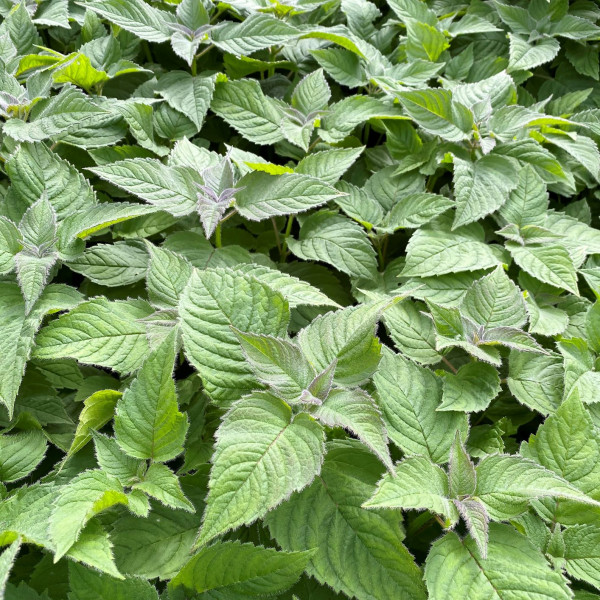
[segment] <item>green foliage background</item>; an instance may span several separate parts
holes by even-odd
[[[590,0],[387,0],[238,0],[219,4],[206,0],[0,0],[0,543],[0,596],[10,600],[233,600],[242,598],[391,600],[600,599],[600,233],[598,226],[600,162],[599,6]]]

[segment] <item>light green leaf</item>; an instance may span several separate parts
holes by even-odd
[[[524,536],[509,525],[491,523],[490,526],[487,558],[482,557],[475,541],[470,537],[461,540],[456,533],[450,532],[433,544],[425,564],[425,578],[430,600],[464,600],[465,590],[469,590],[470,600],[500,600],[511,597],[532,600],[569,600],[573,596],[560,572],[553,571],[541,552]]]
[[[309,484],[320,471],[324,447],[324,436],[321,426],[311,417],[304,413],[293,415],[290,407],[283,401],[265,392],[255,392],[234,404],[224,419],[216,435],[217,441],[212,460],[212,466],[203,524],[198,539],[198,544],[203,545],[219,535],[244,524],[250,524],[286,499],[292,492],[301,490]]]
[[[45,192],[60,221],[69,214],[76,211],[89,209],[95,202],[95,195],[93,190],[82,174],[77,171],[71,164],[61,158],[44,144],[23,143],[18,148],[8,159],[5,166],[11,181],[12,188],[19,197],[29,205],[35,203]]]
[[[171,582],[172,587],[182,586],[194,592],[208,594],[214,598],[237,597],[272,597],[292,586],[299,578],[311,557],[312,551],[296,552],[283,552],[250,544],[242,544],[238,541],[228,541],[215,544],[203,549],[191,558]]]
[[[398,97],[407,114],[429,133],[439,136],[448,141],[461,141],[469,138],[473,125],[473,117],[471,112],[461,104],[453,102],[451,91],[440,89],[427,89],[398,93]]]
[[[564,556],[560,556],[565,560],[565,569],[570,576],[576,579],[587,582],[597,589],[600,589],[600,578],[599,574],[600,564],[600,533],[596,527],[591,525],[585,525],[583,526],[576,526],[567,528],[563,533],[563,539],[565,546]]]
[[[82,4],[85,8],[93,11],[99,15],[138,37],[151,42],[163,42],[169,39],[171,34],[167,24],[173,22],[174,18],[170,13],[158,9],[140,0],[87,0]]]
[[[530,460],[518,456],[498,455],[491,455],[482,459],[476,467],[477,477],[477,486],[475,495],[483,504],[492,519],[497,520],[509,519],[526,511],[530,500],[546,497],[552,497],[569,499],[591,504],[598,504],[571,484],[551,471]]]
[[[49,533],[56,548],[55,561],[56,563],[75,543],[87,522],[96,514],[116,504],[127,504],[127,497],[118,481],[99,470],[93,470],[84,472],[74,478],[66,485],[61,487],[54,501],[49,526]]]
[[[321,211],[310,216],[303,223],[298,240],[288,239],[288,245],[291,251],[300,258],[307,260],[323,261],[348,274],[359,277],[372,278],[377,268],[374,250],[364,230],[357,224],[344,216],[325,211]]]
[[[172,376],[176,354],[175,347],[175,333],[170,333],[157,349],[148,356],[138,373],[136,378],[116,404],[115,431],[117,442],[126,453],[133,457],[161,462],[173,459],[183,451],[183,445],[188,427],[187,417],[178,411],[176,391]]]
[[[487,215],[499,209],[508,199],[510,192],[517,186],[517,172],[514,162],[506,157],[494,155],[488,155],[482,157],[475,162],[466,161],[454,156],[454,191],[456,199],[456,211],[453,225],[453,229],[481,219]]]
[[[353,434],[379,457],[388,470],[393,472],[394,468],[387,444],[388,442],[386,430],[379,409],[371,396],[360,389],[348,390],[339,389],[331,391],[323,403],[312,412],[313,416],[323,424],[329,427],[343,427]]]
[[[80,413],[76,431],[72,442],[68,452],[68,456],[73,455],[86,445],[92,438],[92,432],[100,429],[113,418],[115,409],[117,402],[121,397],[123,393],[110,389],[105,390],[100,390],[95,392],[85,399],[83,408]]]
[[[491,268],[501,263],[490,247],[490,246],[465,234],[423,229],[419,229],[413,234],[406,248],[407,257],[402,276],[414,276],[421,277]]]
[[[280,127],[284,115],[279,106],[270,98],[264,95],[257,80],[244,79],[235,81],[217,82],[211,105],[211,109],[250,141],[259,144],[272,144],[284,139]]]
[[[436,410],[441,411],[450,410],[454,411],[477,412],[485,410],[493,399],[499,394],[501,389],[498,371],[494,366],[481,362],[471,362],[461,366],[456,374],[444,373],[442,402]]]
[[[256,381],[251,368],[245,360],[237,338],[229,325],[246,332],[273,335],[277,337],[285,335],[289,319],[288,304],[280,294],[252,277],[230,269],[207,269],[193,274],[180,299],[179,307],[183,340],[187,357],[198,370],[207,390],[213,397],[224,400],[236,400],[244,393],[256,387]]]
[[[509,389],[516,399],[524,405],[545,415],[552,413],[557,409],[562,400],[564,376],[561,360],[554,356],[538,355],[524,352],[512,351],[509,358],[509,374],[507,381]]]
[[[311,364],[319,371],[324,371],[336,360],[334,380],[339,384],[354,386],[367,382],[377,367],[381,354],[381,344],[375,335],[375,331],[382,307],[378,304],[369,305],[367,304],[327,313],[316,318],[306,327],[299,332],[297,339],[302,351]]]
[[[298,174],[291,174],[271,175],[265,172],[255,171],[244,176],[236,183],[236,187],[241,188],[235,195],[237,208],[241,215],[251,220],[257,221],[280,215],[293,214],[311,209],[337,197],[341,194],[336,189],[314,177]]]
[[[140,461],[125,454],[118,444],[117,439],[98,433],[93,433],[96,457],[99,467],[109,475],[116,478],[124,485],[128,485],[138,477],[140,468],[142,464]]]
[[[374,494],[367,502],[363,503],[363,507],[372,509],[383,508],[429,510],[443,516],[451,524],[457,523],[459,517],[457,510],[451,500],[446,472],[423,456],[416,456],[406,458],[395,466],[395,476],[386,473],[379,483]]]
[[[191,277],[193,269],[189,262],[183,257],[165,248],[148,243],[147,248],[150,254],[150,259],[147,272],[147,283],[149,298],[153,305],[168,309],[177,307],[180,295]]]
[[[417,228],[427,223],[453,206],[454,202],[444,196],[436,194],[424,193],[409,194],[395,205],[386,217],[383,226],[377,227],[379,229],[396,231],[399,228]]]
[[[569,253],[564,246],[557,244],[546,244],[542,246],[522,246],[514,242],[506,242],[506,247],[510,252],[514,260],[524,271],[543,282],[553,286],[565,289],[576,295],[579,295],[577,284],[577,273]]]
[[[194,77],[183,71],[170,71],[160,78],[157,91],[167,102],[173,108],[188,117],[200,131],[207,112],[210,106],[215,85],[215,77]]]
[[[19,119],[10,119],[4,124],[3,133],[20,142],[38,142],[48,138],[76,132],[78,129],[89,126],[100,118],[107,115],[106,111],[94,103],[80,91],[66,83],[60,93],[52,98],[35,117],[26,122]]]
[[[46,440],[43,434],[37,430],[32,430],[23,432],[11,434],[4,434],[0,435],[0,480],[3,482],[13,482],[23,478],[33,471],[43,459],[45,455],[47,446]]]
[[[246,359],[250,364],[258,380],[274,389],[275,394],[287,400],[297,399],[310,384],[316,375],[314,370],[297,345],[287,340],[268,336],[241,332],[233,329],[238,337]]]
[[[506,202],[499,208],[499,213],[507,223],[513,223],[521,227],[528,225],[543,225],[548,204],[548,195],[544,181],[532,166],[528,164],[519,171],[517,186],[511,191]]]
[[[148,265],[148,254],[142,249],[126,242],[116,242],[112,244],[98,244],[88,249],[81,255],[75,259],[68,262],[68,266],[71,270],[84,276],[94,283],[110,287],[116,287],[130,285],[144,278]]]
[[[347,172],[363,152],[365,146],[360,146],[357,148],[334,148],[320,152],[309,154],[302,159],[295,168],[295,173],[308,175],[330,185],[334,184],[340,179],[343,174]]]
[[[44,327],[37,337],[34,357],[41,359],[74,358],[83,363],[99,365],[113,369],[121,373],[129,373],[140,367],[148,352],[145,325],[138,320],[150,315],[152,311],[149,305],[142,301],[109,301],[103,298],[98,298],[81,304]]]
[[[420,454],[430,458],[434,462],[446,462],[457,429],[465,438],[467,430],[467,416],[458,412],[436,412],[441,398],[440,382],[430,370],[418,366],[401,356],[385,350],[379,368],[373,379],[377,392],[376,400],[382,412],[387,428],[389,438],[407,455]]]
[[[112,184],[148,202],[159,209],[164,210],[176,216],[183,216],[196,210],[197,190],[195,184],[201,181],[190,169],[183,167],[168,167],[154,159],[137,158],[120,161],[107,165],[89,168],[90,171]]]
[[[405,597],[414,600],[424,600],[426,596],[419,569],[402,543],[403,536],[399,527],[397,511],[384,509],[368,510],[360,506],[372,496],[383,467],[376,458],[357,442],[339,440],[328,444],[328,453],[321,472],[310,487],[296,494],[267,516],[266,521],[272,535],[283,549],[299,551],[317,548],[306,570],[308,574],[334,590],[361,600],[385,600]]]
[[[460,309],[462,313],[476,323],[485,327],[521,327],[527,322],[527,314],[523,296],[519,289],[506,274],[502,267],[497,267],[494,271],[475,282],[465,295]]]
[[[600,498],[600,446],[596,437],[593,422],[583,403],[574,394],[560,406],[555,413],[547,418],[534,435],[529,438],[527,450],[530,457],[543,466],[559,475],[593,498]]]
[[[266,284],[275,291],[280,293],[289,304],[290,309],[299,306],[305,305],[339,307],[339,304],[332,300],[316,287],[287,273],[265,266],[254,263],[238,263],[231,267],[237,271],[250,275],[254,278]]]
[[[560,49],[560,45],[557,40],[546,37],[541,37],[536,44],[531,44],[513,33],[509,33],[510,47],[510,55],[508,69],[509,71],[528,70],[550,61],[554,59]]]
[[[405,299],[386,308],[383,314],[383,321],[392,340],[400,352],[419,364],[436,364],[442,359],[442,355],[436,350],[434,325],[432,320],[420,311],[418,305],[409,300]]]
[[[166,465],[158,463],[152,463],[148,469],[140,482],[133,484],[132,489],[140,490],[157,499],[164,504],[173,508],[182,509],[191,512],[195,511],[193,504],[186,498],[183,492],[178,478]]]

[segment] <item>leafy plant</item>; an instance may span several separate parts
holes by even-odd
[[[283,0],[218,3],[207,0],[0,0],[0,534],[0,596],[9,600],[157,600],[266,598],[309,600],[600,599],[600,233],[595,203],[600,197],[600,8],[588,0],[339,0]]]

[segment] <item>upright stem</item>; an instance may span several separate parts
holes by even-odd
[[[221,233],[222,229],[221,227],[221,223],[219,223],[216,228],[215,231],[215,244],[216,248],[221,248],[222,246],[222,237]]]
[[[290,215],[287,222],[286,229],[284,235],[284,239],[282,247],[282,261],[286,260],[288,253],[288,245],[287,241],[290,236],[294,220],[294,215]]]
[[[275,235],[276,242],[279,253],[280,258],[280,262],[283,258],[283,253],[280,236],[280,233],[277,226],[276,219],[273,217],[271,217],[271,221],[273,226],[273,228]]]

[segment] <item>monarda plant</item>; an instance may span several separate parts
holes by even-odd
[[[0,596],[6,600],[344,600],[600,600],[600,259],[600,160],[599,5],[591,0],[148,0],[0,0],[0,546]]]

